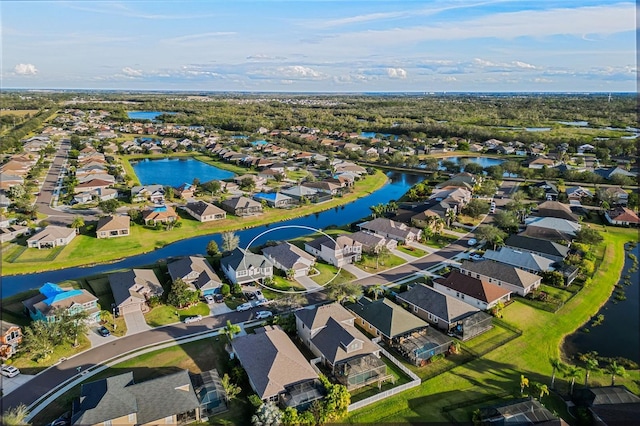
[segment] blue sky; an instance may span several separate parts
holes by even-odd
[[[611,0],[543,0],[323,1],[304,0],[292,1],[263,0],[193,1],[0,1],[2,48],[1,76],[3,88],[75,88],[149,90],[370,92],[381,91],[416,92],[468,91],[601,92],[636,91],[636,4]]]

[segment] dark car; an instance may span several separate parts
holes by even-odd
[[[224,300],[224,296],[221,294],[215,294],[214,297],[214,301],[217,303],[222,303]]]
[[[110,331],[104,326],[102,326],[98,328],[97,332],[103,337],[111,336],[110,335]]]

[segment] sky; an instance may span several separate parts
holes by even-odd
[[[22,1],[0,0],[1,51],[0,84],[3,88],[303,92],[636,92],[636,4],[611,0],[457,0],[370,1],[308,0],[286,1],[271,0],[87,1]]]

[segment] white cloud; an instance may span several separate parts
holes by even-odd
[[[38,69],[32,64],[24,64],[20,63],[22,64],[17,64],[14,69],[15,74],[20,75],[35,75],[38,73]]]
[[[443,76],[441,80],[444,82],[454,82],[459,80],[455,77],[453,76],[445,76],[444,78]]]
[[[132,77],[141,77],[144,75],[143,74],[142,70],[137,70],[130,67],[125,67],[120,71],[127,76]]]
[[[553,80],[545,78],[534,78],[533,81],[535,83],[552,83],[553,81]]]
[[[387,74],[389,78],[398,79],[405,79],[407,76],[407,71],[402,68],[388,68],[387,70]]]
[[[519,68],[528,69],[536,69],[536,66],[535,66],[531,64],[519,61],[513,61],[512,64]]]

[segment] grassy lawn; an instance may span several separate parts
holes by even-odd
[[[355,390],[351,392],[351,402],[356,402],[393,388],[407,383],[411,381],[411,379],[386,357],[382,354],[380,358],[387,366],[387,375],[393,377],[384,382],[379,389],[376,382]]]
[[[376,261],[376,256],[367,254],[363,254],[361,261],[357,262],[356,266],[366,272],[371,273],[378,273],[385,270],[398,266],[405,263],[405,260],[399,257],[392,254],[387,254],[389,255],[381,257]]]
[[[197,236],[254,227],[269,223],[274,223],[330,209],[369,194],[382,187],[388,178],[380,171],[357,182],[354,192],[319,205],[307,205],[287,210],[269,209],[260,216],[242,218],[229,215],[226,220],[201,223],[185,215],[180,210],[182,226],[169,231],[148,229],[139,225],[132,226],[130,236],[124,238],[104,239],[96,239],[94,232],[79,235],[52,260],[44,262],[40,261],[25,261],[10,263],[11,250],[2,250],[3,275],[39,272],[77,266],[104,263],[152,251],[173,242]]]
[[[306,178],[309,172],[303,169],[299,169],[299,170],[292,171],[288,171],[286,172],[287,178],[296,181]]]
[[[65,249],[64,245],[50,249],[27,248],[20,253],[12,262],[15,263],[28,263],[49,262],[57,258],[57,256]]]
[[[226,304],[230,309],[234,310],[240,305],[248,301],[247,300],[244,296],[245,295],[230,295],[224,299]],[[265,296],[267,296],[265,292]]]
[[[515,397],[519,396],[519,378],[522,373],[532,381],[549,384],[551,372],[548,358],[561,356],[560,348],[563,338],[577,329],[594,315],[608,298],[624,264],[624,243],[631,240],[637,241],[637,230],[608,227],[603,235],[605,239],[603,246],[606,251],[602,264],[591,284],[568,302],[555,314],[533,308],[516,301],[504,309],[505,320],[523,331],[523,335],[483,356],[424,382],[421,386],[349,414],[345,421],[352,423],[367,423],[448,422],[447,418],[441,413],[441,407],[457,405],[462,406],[478,397],[492,397],[508,392]],[[616,380],[636,394],[640,393],[640,371],[628,371],[627,377]],[[604,372],[591,373],[590,381],[593,386],[610,384],[610,377]],[[556,387],[563,390],[568,387],[568,380],[558,376]],[[545,403],[553,398],[544,397]]]
[[[481,216],[477,218],[473,218],[473,217],[462,214],[458,214],[457,221],[465,225],[476,226],[481,223],[483,218],[484,218],[484,215]],[[459,231],[462,232],[469,232],[469,230],[464,230],[466,231]]]
[[[423,242],[427,246],[439,249],[443,248],[447,246],[458,239],[458,237],[445,235],[436,236],[436,234]]]
[[[290,291],[305,291],[306,289],[300,284],[294,280],[289,280],[283,277],[274,275],[272,283],[266,286],[277,290]]]
[[[427,254],[425,251],[415,247],[398,245],[397,249],[402,252],[410,255],[416,257],[422,257],[426,255]]]
[[[322,286],[327,284],[334,276],[335,278],[331,282],[332,284],[336,283],[336,284],[353,281],[357,278],[349,272],[345,270],[340,270],[340,273],[335,277],[338,269],[334,266],[318,262],[315,267],[320,273],[317,275],[311,277],[315,282]]]
[[[157,327],[173,323],[184,320],[187,317],[198,315],[202,315],[204,317],[210,315],[210,308],[205,302],[200,302],[195,305],[185,309],[176,309],[175,307],[167,305],[161,305],[154,308],[152,310],[145,314],[145,321],[152,327]]]
[[[28,353],[20,353],[12,358],[12,365],[20,369],[22,374],[34,375],[40,372],[59,361],[63,357],[67,358],[71,356],[89,349],[91,345],[87,336],[81,335],[78,338],[78,346],[74,348],[71,343],[66,343],[55,347],[54,351],[48,360],[39,363],[32,360]]]

